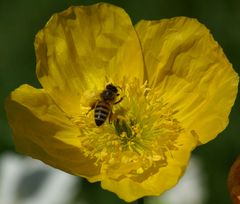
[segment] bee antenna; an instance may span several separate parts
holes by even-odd
[[[108,77],[109,76],[105,76],[105,80],[107,84],[109,81],[110,81]]]
[[[119,86],[115,86],[118,88],[121,90],[123,89]]]

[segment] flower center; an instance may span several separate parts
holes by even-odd
[[[102,172],[107,174],[116,179],[128,174],[131,177],[141,174],[150,169],[154,170],[162,166],[167,165],[166,155],[168,155],[180,145],[175,142],[183,130],[175,117],[175,113],[167,103],[166,104],[158,91],[147,88],[147,83],[141,86],[135,81],[124,86],[121,91],[124,98],[119,104],[113,105],[112,112],[113,112],[111,124],[107,120],[102,126],[97,127],[94,121],[94,111],[91,111],[90,114],[86,115],[88,108],[83,106],[82,108],[83,112],[78,118],[79,119],[74,118],[74,122],[78,124],[81,134],[78,138],[81,140],[82,148],[86,156],[96,160],[95,165],[101,165]]]

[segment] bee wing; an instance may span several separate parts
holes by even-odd
[[[80,100],[81,105],[88,107],[94,107],[96,103],[100,100],[100,96],[101,92],[99,91],[85,91],[82,96],[81,98],[81,102]]]

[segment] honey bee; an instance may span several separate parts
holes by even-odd
[[[119,97],[118,88],[112,84],[108,84],[105,88],[100,94],[100,99],[99,99],[92,104],[90,111],[89,109],[88,113],[92,110],[94,109],[94,116],[95,124],[98,126],[100,126],[104,124],[108,117],[110,123],[112,112],[113,105],[115,105],[119,103],[123,100],[123,97],[121,97],[118,101],[117,99],[118,95]]]

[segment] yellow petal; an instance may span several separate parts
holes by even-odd
[[[178,181],[183,174],[185,170],[189,160],[191,151],[194,149],[197,143],[196,139],[190,135],[186,133],[181,135],[178,139],[179,148],[175,150],[168,153],[167,158],[168,162],[166,166],[159,168],[157,172],[148,172],[147,178],[143,179],[141,173],[138,178],[131,179],[133,178],[124,177],[120,180],[104,179],[101,183],[102,188],[115,192],[118,196],[128,202],[131,202],[139,198],[146,196],[157,196],[174,186]]]
[[[112,81],[122,82],[126,78],[132,78],[136,77],[142,80],[143,76],[143,60],[140,45],[134,28],[129,17],[123,9],[106,3],[101,3],[90,6],[81,6],[71,7],[60,13],[53,15],[44,28],[36,36],[35,44],[37,63],[37,74],[40,82],[44,88],[53,98],[56,103],[67,113],[79,113],[80,109],[79,103],[82,95],[85,90],[89,90],[104,89],[107,82]]]
[[[200,24],[197,20],[183,17],[168,19],[157,21],[141,21],[135,26],[141,43],[150,86],[162,92],[162,96],[172,107],[177,112],[176,116],[180,122],[182,122],[183,127],[199,138],[199,143],[205,143],[212,139],[228,125],[228,116],[237,94],[238,76],[227,59],[222,50],[204,25]]]
[[[67,119],[63,113],[55,104],[43,89],[36,89],[28,85],[23,85],[12,92],[6,101],[6,110],[9,122],[10,125],[13,131],[13,138],[17,151],[18,151],[40,160],[50,165],[70,173],[88,178],[92,181],[96,181],[100,170],[94,165],[94,161],[85,158],[81,150],[81,145],[79,141],[79,129]]]

